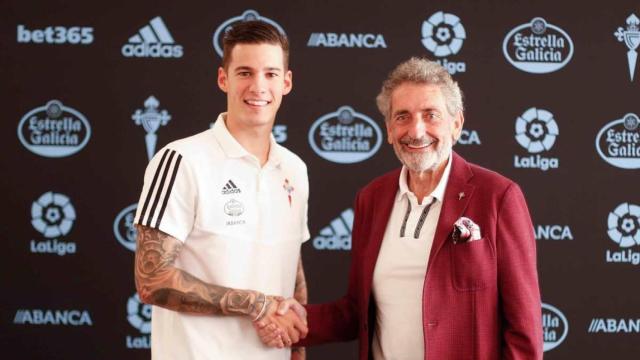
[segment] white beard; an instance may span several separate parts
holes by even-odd
[[[417,138],[411,138],[406,136],[396,142],[393,142],[393,149],[400,162],[413,172],[433,171],[442,163],[449,158],[452,148],[452,141],[448,136],[443,141],[437,141],[430,147],[435,147],[424,153],[414,153],[406,151],[404,147],[405,144],[421,145],[430,143],[435,140],[429,137]]]

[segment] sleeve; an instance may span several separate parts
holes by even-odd
[[[168,234],[177,239],[184,242],[193,227],[196,209],[197,188],[188,165],[181,154],[174,150],[165,148],[154,156],[146,168],[143,187],[135,216],[134,223],[156,229]]]
[[[541,304],[536,263],[536,245],[530,215],[523,195],[520,189],[516,184],[512,184],[506,191],[499,210],[496,239],[498,259],[498,271],[501,311],[504,319],[502,349],[502,359],[542,359],[542,341]]]

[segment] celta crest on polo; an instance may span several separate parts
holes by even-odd
[[[172,118],[170,114],[165,110],[159,110],[159,101],[152,94],[144,103],[145,110],[137,109],[131,117],[135,124],[143,127],[146,132],[145,139],[146,148],[149,162],[154,157],[157,141],[157,135],[156,133],[161,126],[165,126]]]
[[[316,250],[351,250],[352,244],[351,234],[352,233],[354,213],[352,209],[350,208],[345,210],[327,226],[321,229],[318,235],[313,240],[313,245]]]
[[[627,53],[627,57],[630,79],[633,82],[638,56],[637,49],[640,44],[640,19],[635,14],[631,14],[626,20],[626,27],[619,27],[614,34],[618,41],[624,43],[628,49]]]
[[[70,156],[80,151],[86,146],[91,136],[91,127],[86,117],[81,113],[57,100],[51,100],[44,105],[31,110],[22,117],[18,125],[17,134],[20,141],[27,149],[35,154],[45,157],[56,158]]]
[[[139,331],[139,334],[135,335],[127,335],[125,339],[126,347],[130,349],[149,349],[151,346],[150,337],[151,329],[152,309],[151,305],[142,303],[137,293],[136,293],[127,299],[127,319],[130,325]]]
[[[366,160],[374,155],[380,147],[382,142],[382,133],[380,127],[369,117],[356,111],[351,106],[343,106],[334,111],[322,116],[315,121],[310,128],[308,135],[309,144],[316,154],[329,161],[343,164],[356,163]]]
[[[640,265],[640,252],[634,250],[633,248],[640,245],[640,206],[626,202],[620,204],[612,211],[608,214],[607,221],[607,233],[611,241],[619,245],[619,249],[613,250],[607,249],[605,255],[606,263],[626,263],[634,265]]]
[[[640,169],[640,119],[635,113],[628,113],[621,118],[612,121],[604,125],[598,133],[596,137],[595,144],[596,149],[600,157],[609,164],[616,167],[624,169]]]
[[[543,351],[545,352],[553,349],[559,346],[566,338],[568,334],[569,326],[568,320],[562,312],[557,308],[548,304],[542,303],[542,315],[543,337]]]
[[[174,39],[163,20],[160,16],[156,16],[147,24],[140,28],[137,33],[129,38],[127,43],[123,46],[121,51],[123,56],[128,57],[132,57],[145,58],[149,57],[154,58],[179,58],[183,56],[183,47],[175,43]]]
[[[279,24],[272,20],[266,17],[261,15],[255,10],[250,9],[245,11],[239,16],[235,16],[228,19],[218,26],[214,32],[212,40],[215,52],[221,57],[223,56],[223,47],[222,42],[224,34],[232,28],[234,24],[241,22],[248,21],[257,20],[262,21],[271,25],[275,27],[281,34],[286,34],[283,28]]]
[[[30,253],[41,253],[56,254],[60,256],[76,253],[77,245],[73,242],[67,242],[60,239],[69,234],[76,219],[76,212],[68,196],[58,193],[52,191],[48,191],[40,196],[37,200],[32,203],[31,210],[32,225],[34,229],[44,236],[45,240],[31,240],[30,245]]]
[[[75,26],[71,27],[59,26],[50,26],[40,29],[29,29],[26,25],[20,24],[17,27],[17,43],[24,43],[46,44],[57,45],[65,44],[78,45],[90,45],[94,40],[93,27],[83,27]]]
[[[518,156],[514,154],[514,168],[536,168],[544,171],[559,168],[559,158],[553,158],[545,157],[539,154],[548,151],[554,146],[556,139],[559,134],[559,127],[552,113],[543,109],[533,107],[528,109],[520,116],[516,119],[515,128],[515,138],[517,142],[522,148],[526,149],[529,155]]]
[[[447,58],[448,56],[455,55],[459,53],[467,36],[466,31],[458,16],[447,12],[439,11],[430,16],[427,20],[423,21],[421,27],[421,41],[423,46],[439,59],[435,60],[445,68],[452,75],[459,72],[466,72],[466,62],[454,62]]]
[[[124,208],[123,210],[119,212],[114,221],[113,226],[114,235],[119,243],[127,249],[134,252],[136,248],[136,243],[137,231],[133,222],[137,206],[137,202]]]
[[[549,73],[559,70],[569,63],[573,55],[574,49],[573,43],[569,35],[559,27],[549,23],[544,19],[540,17],[536,17],[529,22],[515,27],[505,37],[503,44],[503,53],[505,57],[514,67],[525,72],[537,74]]]
[[[383,34],[361,33],[338,33],[328,32],[326,33],[320,32],[311,33],[306,46],[310,47],[347,48],[387,48],[387,47]]]

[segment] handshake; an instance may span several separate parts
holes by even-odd
[[[282,297],[276,296],[266,296],[263,305],[255,319],[253,321],[253,325],[264,345],[277,348],[290,347],[301,339],[305,338],[308,332],[306,310],[299,302],[292,298],[286,300]]]

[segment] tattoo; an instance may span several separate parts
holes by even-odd
[[[260,293],[252,290],[242,290],[232,289],[207,283],[187,272],[175,267],[174,264],[182,248],[182,242],[158,230],[144,226],[138,225],[137,246],[135,260],[135,280],[138,291],[142,300],[146,302],[172,310],[191,313],[205,314],[245,315],[255,318],[260,312],[264,303],[256,303],[256,299]]]
[[[303,267],[302,260],[302,256],[300,255],[298,266],[297,270],[296,279],[294,294],[294,298],[301,304],[308,304],[308,294],[306,280]]]

